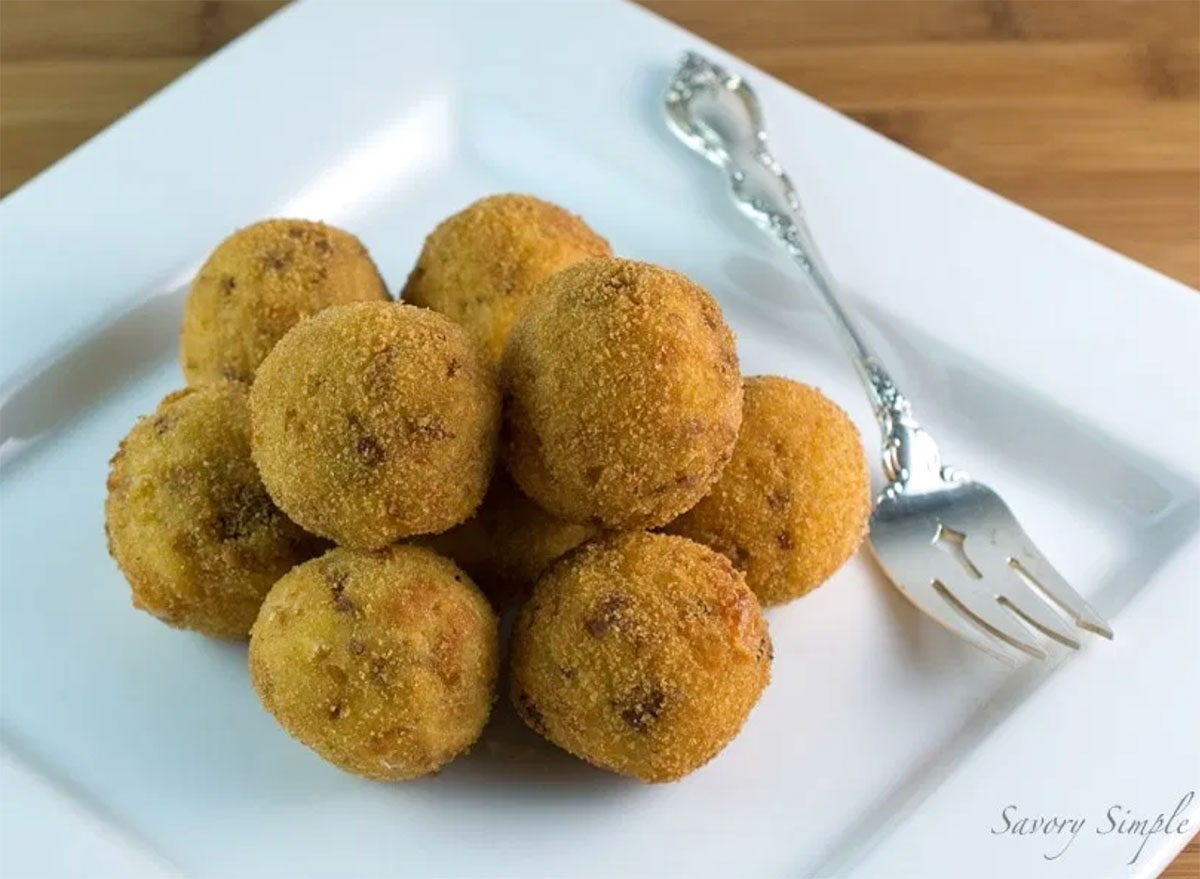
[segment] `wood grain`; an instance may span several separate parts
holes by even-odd
[[[1194,286],[1200,283],[1200,3],[1193,0],[648,0],[646,7],[706,37],[916,151],[1032,209]],[[106,2],[0,1],[0,194],[8,192],[282,4],[277,0],[202,3],[195,0],[110,0]]]
[[[1200,283],[1200,6],[1193,0],[1010,0],[1006,3],[933,0],[650,0],[643,5],[729,50],[899,142],[1009,198],[1194,286]]]
[[[1194,0],[647,0],[644,5],[892,138],[999,193],[1194,286],[1200,285],[1200,4]],[[277,0],[107,0],[0,0],[0,194],[9,192],[281,5]],[[1200,849],[1195,840],[1163,876],[1200,879]]]

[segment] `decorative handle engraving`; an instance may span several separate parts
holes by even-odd
[[[867,344],[839,299],[833,277],[825,264],[806,224],[797,192],[787,174],[770,151],[760,106],[754,93],[739,78],[695,53],[687,53],[669,86],[666,102],[668,122],[680,140],[726,172],[733,200],[743,214],[777,239],[812,283],[854,361],[872,403],[881,431],[884,472],[889,482],[884,494],[914,494],[944,488],[946,483],[966,481],[966,474],[944,465],[935,442],[913,417],[910,405]]]

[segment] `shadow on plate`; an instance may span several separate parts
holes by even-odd
[[[481,738],[468,754],[456,760],[436,776],[418,784],[429,784],[429,794],[441,796],[459,789],[472,798],[493,798],[501,802],[510,800],[513,795],[568,800],[580,797],[613,796],[635,793],[644,787],[641,783],[597,768],[565,752],[530,730],[518,716],[506,696],[506,686],[502,683],[500,697],[495,705],[491,719]]]
[[[393,785],[360,779],[331,765],[288,735],[262,707],[248,680],[245,643],[217,641],[194,633],[159,631],[159,624],[147,620],[146,637],[126,639],[132,665],[144,670],[138,677],[144,699],[130,710],[141,714],[139,740],[126,742],[138,762],[149,769],[161,796],[187,789],[191,798],[219,804],[228,800],[243,801],[248,791],[259,797],[292,801],[336,798],[347,786],[368,785],[387,796],[441,798],[460,789],[475,799],[509,800],[513,795],[564,800],[610,795],[641,788],[640,783],[600,770],[570,755],[535,734],[520,720],[507,697],[507,681],[502,679],[493,713],[478,743],[435,775]],[[163,655],[163,639],[184,643],[181,650]],[[231,678],[241,678],[242,690],[230,696],[228,684]],[[223,705],[219,720],[213,716],[213,705]],[[194,759],[197,746],[205,749],[204,759]],[[199,727],[207,731],[200,740],[194,733]],[[208,666],[202,675],[195,670]]]

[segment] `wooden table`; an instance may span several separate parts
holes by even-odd
[[[1194,286],[1200,286],[1200,54],[1198,0],[648,0],[647,6],[949,168],[1064,224]],[[282,4],[273,0],[237,2],[0,0],[0,195],[15,187]]]
[[[645,5],[911,148],[1018,202],[1187,283],[1200,287],[1200,3],[1193,0],[690,0],[646,0]],[[283,3],[276,0],[197,2],[190,0],[0,0],[0,194],[16,187]],[[1200,878],[1200,851],[1195,840],[1164,876]]]

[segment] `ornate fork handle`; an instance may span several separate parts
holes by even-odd
[[[884,494],[916,494],[943,489],[948,482],[965,482],[966,474],[942,464],[940,452],[934,440],[913,417],[910,405],[843,306],[834,281],[807,226],[796,190],[782,167],[770,151],[759,103],[738,77],[689,52],[667,95],[668,117],[676,133],[727,173],[733,198],[740,210],[779,240],[811,282],[836,326],[871,401],[882,435],[883,466],[888,483]]]

